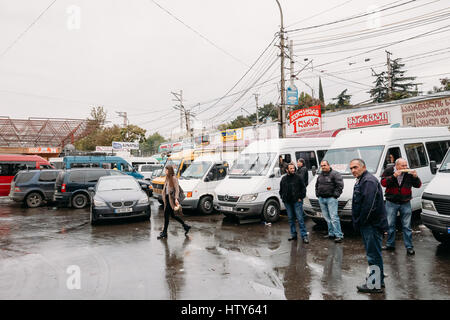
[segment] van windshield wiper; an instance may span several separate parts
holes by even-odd
[[[252,163],[248,169],[242,174],[242,176],[246,176],[247,172],[254,168],[255,167],[257,162],[258,162],[259,158],[259,156],[255,159],[254,163]]]

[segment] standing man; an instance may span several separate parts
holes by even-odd
[[[306,189],[302,179],[296,174],[296,170],[294,164],[288,164],[287,175],[283,176],[281,180],[279,193],[287,210],[288,219],[290,226],[291,238],[287,239],[290,241],[297,240],[297,234],[295,222],[295,219],[297,219],[301,236],[305,244],[309,243],[308,235],[307,232],[303,217],[303,200],[306,195]]]
[[[287,173],[288,165],[284,160],[282,156],[280,154],[279,159],[279,164],[281,175],[285,175],[283,174]]]
[[[323,160],[321,163],[321,172],[317,178],[315,188],[316,197],[318,198],[321,210],[328,226],[328,233],[324,238],[335,239],[335,243],[341,243],[343,239],[343,235],[340,224],[340,220],[338,214],[338,200],[337,200],[342,193],[344,185],[342,176],[336,171],[332,169],[327,161]]]
[[[308,184],[308,170],[305,166],[305,161],[303,158],[299,158],[297,161],[297,171],[296,173],[302,178],[305,185],[305,188]]]
[[[352,206],[352,216],[353,224],[356,230],[360,230],[365,248],[367,258],[369,266],[373,271],[367,279],[365,283],[357,287],[359,292],[370,293],[382,293],[384,286],[384,272],[381,247],[382,245],[382,237],[383,233],[388,227],[384,204],[382,187],[377,178],[367,171],[365,163],[362,159],[355,159],[350,162],[350,169],[356,180],[353,193]],[[379,288],[377,284],[376,278],[374,287],[371,280],[374,275],[379,277]]]
[[[400,212],[400,216],[402,224],[404,242],[408,255],[414,255],[415,253],[412,242],[411,218],[412,214],[410,201],[412,197],[412,187],[416,188],[420,188],[422,184],[415,170],[408,169],[407,161],[402,158],[398,158],[395,162],[395,167],[387,168],[383,173],[381,183],[383,187],[386,187],[385,194],[388,225],[389,229],[387,243],[382,249],[391,251],[395,250],[395,244],[396,222],[397,212]]]

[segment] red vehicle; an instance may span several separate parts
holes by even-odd
[[[48,169],[53,168],[49,162],[43,158],[39,156],[33,155],[12,155],[0,154],[0,196],[8,196],[10,190],[10,186],[11,182],[18,171],[22,170],[33,169]]]

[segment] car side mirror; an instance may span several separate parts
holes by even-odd
[[[95,189],[94,187],[89,187],[88,190],[89,192],[94,193]]]
[[[311,169],[312,175],[315,176],[317,172],[317,170],[316,166],[312,166]]]
[[[437,166],[436,161],[432,160],[430,162],[430,168],[431,172],[433,175],[436,174],[437,170]]]

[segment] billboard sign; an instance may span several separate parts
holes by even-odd
[[[137,142],[119,142],[113,141],[112,143],[112,147],[114,151],[134,150],[138,150],[139,148],[139,143]]]
[[[347,118],[347,124],[349,129],[359,128],[364,127],[369,127],[374,126],[385,125],[389,124],[389,112],[385,111],[386,112],[379,112],[375,113],[352,116]]]
[[[290,105],[297,105],[298,103],[298,90],[296,86],[294,85],[292,85],[287,88],[287,104]]]
[[[238,128],[240,129],[229,129],[222,131],[221,130],[222,142],[233,141],[242,140],[243,138],[243,128]]]
[[[287,135],[290,136],[294,136],[299,134],[312,132],[321,131],[321,109],[320,105],[316,105],[309,108],[301,109],[293,111],[289,113],[289,123]]]

